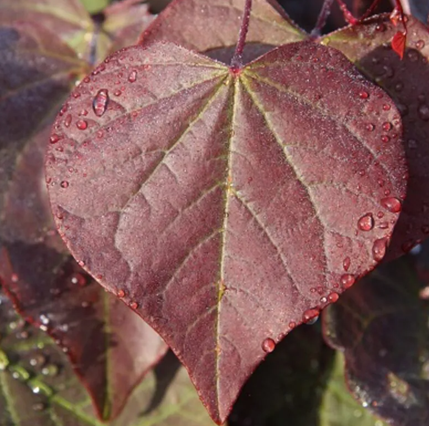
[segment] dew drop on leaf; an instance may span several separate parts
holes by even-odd
[[[109,101],[108,89],[100,89],[96,95],[93,100],[93,110],[96,116],[101,117],[105,112],[107,108]]]
[[[361,91],[360,93],[359,91],[359,97],[363,99],[368,99],[369,97],[369,93],[365,91]]]
[[[72,284],[81,286],[81,287],[85,286],[87,282],[86,281],[85,277],[81,274],[80,273],[76,273],[71,275],[70,280]]]
[[[386,135],[383,135],[381,138],[382,142],[386,143],[390,141],[390,137]]]
[[[425,43],[423,40],[418,40],[416,43],[416,48],[419,50],[421,50],[423,47],[424,49]]]
[[[122,289],[118,291],[117,296],[117,297],[122,298],[126,295],[125,294],[124,289],[123,291]]]
[[[70,125],[72,121],[72,116],[69,114],[64,121],[64,126],[68,128]]]
[[[345,274],[341,276],[340,280],[343,287],[344,288],[346,289],[352,286],[355,282],[355,278],[353,275],[349,274]]]
[[[372,249],[372,254],[375,261],[381,261],[385,255],[386,251],[387,243],[387,238],[380,238],[382,239],[377,239],[374,243]]]
[[[370,131],[374,131],[375,127],[374,124],[370,123],[369,122],[366,126],[366,130]]]
[[[350,257],[346,257],[343,261],[343,267],[345,271],[348,271],[350,267],[351,263],[351,261]]]
[[[56,134],[52,134],[50,138],[50,143],[53,144],[57,143],[61,138],[60,136]]]
[[[76,123],[76,127],[81,130],[83,130],[87,129],[88,125],[87,121],[83,120],[78,120]]]
[[[273,352],[276,346],[276,344],[273,339],[269,338],[268,338],[264,340],[262,344],[262,349],[265,351],[263,352],[269,353]]]
[[[136,81],[137,77],[137,73],[135,70],[131,72],[128,77],[128,81],[132,83]]]
[[[64,188],[68,188],[69,184],[67,181],[62,181],[60,184],[61,187]]]
[[[334,303],[338,301],[339,297],[338,293],[334,292],[333,292],[328,295],[328,300],[330,303]]]
[[[423,104],[419,106],[418,110],[418,114],[421,120],[422,119],[424,121],[429,121],[429,109],[428,105],[424,104]]]
[[[391,108],[392,107],[388,104],[384,104],[383,106],[383,110],[385,111],[389,111]]]
[[[57,365],[53,364],[50,364],[44,367],[43,367],[41,371],[42,375],[54,377],[55,376],[59,373],[59,369]]]
[[[138,308],[138,303],[134,301],[135,302],[131,302],[130,305],[131,309],[135,309],[134,310]]]
[[[319,316],[320,312],[318,309],[307,309],[303,314],[303,321],[308,324],[314,324],[317,320]]]
[[[383,123],[382,127],[384,131],[390,131],[392,128],[392,124],[390,122],[387,122]]]
[[[398,213],[400,212],[402,208],[400,200],[394,197],[386,197],[381,200],[381,205],[388,210],[393,213]]]
[[[360,230],[365,231],[369,231],[373,229],[374,225],[374,221],[373,217],[371,213],[368,213],[360,218],[358,222],[358,226]]]

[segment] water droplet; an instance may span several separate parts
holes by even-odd
[[[339,297],[339,295],[335,292],[333,292],[328,295],[328,300],[330,303],[334,303],[338,301]]]
[[[386,131],[390,131],[392,128],[392,124],[389,122],[384,122],[382,126],[383,130]]]
[[[360,93],[359,91],[359,97],[362,99],[368,99],[369,97],[369,93],[365,91],[361,91]]]
[[[366,126],[366,130],[369,131],[374,131],[375,127],[375,125],[371,123],[368,123]]]
[[[78,120],[76,124],[76,127],[81,130],[83,130],[87,129],[88,125],[87,121],[83,120]]]
[[[292,321],[290,322],[289,323],[289,327],[290,329],[294,329],[296,326],[296,322]]]
[[[57,143],[61,138],[58,134],[52,134],[50,138],[50,143],[53,144]]]
[[[35,367],[39,367],[43,366],[46,362],[46,358],[44,355],[40,354],[37,355],[31,358],[29,362],[31,366]]]
[[[85,83],[89,83],[90,81],[90,80],[89,76],[88,76],[84,78],[83,81]]]
[[[303,321],[308,324],[311,323],[310,325],[317,321],[318,317],[319,317],[320,311],[317,309],[307,309],[303,314]],[[314,321],[314,322],[311,321],[315,320]]]
[[[376,240],[373,245],[372,250],[373,259],[378,262],[382,260],[385,255],[388,241],[387,238],[382,238]]]
[[[41,373],[45,376],[49,376],[53,377],[57,375],[59,373],[59,369],[57,365],[51,364],[42,368]]]
[[[120,289],[117,293],[117,297],[121,298],[125,297],[125,291],[121,289],[121,291]]]
[[[72,116],[69,114],[64,121],[64,126],[68,128],[70,125],[72,121]]]
[[[424,49],[425,43],[423,40],[418,40],[416,43],[416,48],[419,50],[421,50],[423,47]]]
[[[115,96],[120,96],[122,93],[122,91],[120,90],[116,90],[114,93]]]
[[[137,77],[137,73],[135,70],[131,72],[128,77],[128,81],[132,83],[136,81]]]
[[[60,184],[61,187],[64,188],[68,188],[69,184],[70,183],[66,181],[62,181]]]
[[[105,112],[107,108],[109,102],[109,98],[108,91],[105,89],[100,89],[96,95],[93,100],[93,110],[96,116],[101,117]]]
[[[40,322],[44,325],[48,325],[50,322],[50,321],[47,315],[45,314],[41,314],[39,317]]]
[[[273,352],[276,346],[276,344],[274,340],[270,338],[268,338],[264,340],[262,344],[262,349],[265,351],[263,352],[269,353]]]
[[[374,225],[374,221],[373,217],[371,213],[368,213],[360,218],[358,222],[358,226],[360,230],[365,231],[369,231],[373,229]]]
[[[389,111],[391,108],[392,107],[388,104],[384,104],[383,106],[383,110],[385,111]]]
[[[348,271],[350,267],[351,263],[351,261],[350,257],[346,257],[343,261],[343,267],[345,271]]]
[[[136,302],[131,302],[130,305],[131,309],[136,310],[138,307],[138,303]]]
[[[355,278],[353,275],[349,274],[345,274],[341,276],[340,280],[343,287],[344,288],[346,289],[351,287],[355,282]]]
[[[402,208],[400,200],[394,197],[386,197],[381,200],[381,205],[388,210],[393,213],[398,213],[400,212]]]
[[[389,142],[390,141],[390,137],[386,135],[384,135],[381,137],[381,141],[385,143]]]
[[[71,283],[78,286],[83,287],[87,284],[87,281],[83,274],[77,273],[75,273],[71,275],[70,280]]]
[[[429,107],[425,104],[423,104],[419,106],[418,110],[418,114],[421,120],[422,119],[424,121],[429,121]]]

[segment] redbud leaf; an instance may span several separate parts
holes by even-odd
[[[199,52],[203,52],[211,57],[226,63],[230,62],[236,46],[245,0],[176,0],[171,3],[157,18],[142,35],[141,42],[145,45],[161,41],[169,41]],[[293,23],[276,1],[254,0],[252,8],[249,30],[243,54],[243,59],[245,63],[267,52],[276,46],[305,39],[308,35]]]
[[[65,104],[54,125],[46,165],[51,204],[58,229],[73,255],[106,289],[118,295],[158,331],[183,362],[215,422],[224,421],[244,381],[263,358],[295,325],[309,320],[382,259],[392,231],[379,224],[396,221],[406,189],[402,142],[398,136],[388,144],[383,141],[382,123],[389,122],[398,134],[402,133],[399,114],[390,98],[379,88],[365,80],[340,52],[309,42],[283,45],[238,71],[176,45],[164,42],[144,48],[137,46],[121,51],[106,60],[102,71],[85,78]],[[382,189],[377,183],[381,178],[385,183]]]
[[[398,29],[390,21],[387,14],[369,19],[363,23],[334,32],[322,39],[322,43],[339,49],[369,78],[386,90],[395,102],[402,115],[406,156],[409,168],[409,179],[407,195],[400,218],[396,227],[386,259],[392,259],[401,255],[426,238],[429,232],[429,143],[429,101],[427,83],[429,48],[429,37],[428,28],[413,17],[408,17],[407,27],[406,48],[402,61],[392,49],[390,44]],[[386,128],[386,135],[391,139],[395,130]]]
[[[385,419],[387,423],[396,426],[409,426],[417,424],[427,424],[429,420],[428,373],[429,369],[428,348],[428,319],[427,282],[419,280],[416,259],[408,255],[382,266],[361,280],[335,304],[326,309],[323,314],[325,336],[331,346],[343,352],[346,360],[345,373],[349,388],[355,397],[365,407],[373,413]]]

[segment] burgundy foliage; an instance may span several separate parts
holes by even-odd
[[[105,419],[117,417],[130,393],[146,372],[166,352],[166,345],[154,331],[120,301],[104,292],[78,265],[68,252],[55,230],[48,201],[43,167],[45,150],[49,139],[53,115],[71,89],[76,76],[86,71],[87,64],[77,58],[76,53],[45,28],[29,22],[21,22],[0,28],[0,70],[2,76],[0,110],[0,124],[4,130],[0,137],[2,152],[0,173],[2,212],[0,223],[0,274],[2,285],[23,317],[52,336],[70,359],[72,365],[93,398],[99,416]]]
[[[363,405],[392,424],[406,426],[429,424],[429,394],[428,377],[429,371],[428,348],[428,283],[418,279],[418,259],[408,256],[378,268],[368,276],[364,278],[342,297],[338,303],[324,311],[324,331],[328,342],[335,348],[344,352],[346,361],[346,380],[351,391]]]
[[[429,232],[429,144],[429,118],[428,71],[429,39],[428,28],[412,17],[408,18],[407,26],[408,30],[406,50],[402,61],[388,45],[398,28],[385,16],[372,18],[361,24],[343,29],[324,37],[322,43],[340,49],[369,78],[386,90],[395,102],[402,116],[404,131],[404,145],[409,169],[408,192],[400,218],[395,230],[387,258],[392,259],[406,253],[416,244],[426,238]],[[390,139],[395,131],[390,128],[387,133]]]
[[[345,354],[347,383],[356,399],[395,426],[428,423],[427,270],[422,257],[402,256],[429,235],[429,157],[428,27],[403,13],[398,0],[392,13],[361,20],[386,1],[319,1],[321,15],[311,36],[296,26],[275,0],[254,0],[242,61],[233,58],[246,0],[175,0],[153,21],[146,5],[134,0],[111,4],[94,22],[78,0],[0,0],[0,281],[4,292],[22,317],[58,343],[57,355],[65,356],[90,395],[99,418],[113,426],[131,425],[123,408],[134,387],[167,350],[163,338],[185,366],[208,412],[217,423],[225,422],[244,383],[263,359],[272,352],[243,390],[231,418],[231,425],[269,423],[274,411],[287,422],[292,411],[283,404],[288,368],[308,370],[318,358],[321,374],[306,378],[301,389],[325,386],[335,352],[324,345],[316,328],[299,329],[279,345],[283,338],[302,323],[312,323],[324,309],[324,336],[330,345]],[[34,387],[39,377],[35,371],[15,385],[8,374],[21,362],[13,357],[19,344],[11,340],[4,298],[0,293],[0,371],[0,412],[0,422],[17,422],[10,407],[32,402],[24,383]],[[149,409],[154,409],[177,372],[178,364],[162,362],[153,374],[168,369],[167,382],[159,381]],[[340,12],[351,25],[319,38],[321,28],[338,23]],[[54,424],[55,418],[41,411],[40,417],[18,418],[24,424]],[[299,414],[302,424],[323,421],[315,410]],[[266,388],[273,380],[283,401],[272,399]],[[79,426],[98,419],[79,414]],[[317,411],[323,397],[310,392]],[[132,416],[147,414],[134,402]],[[308,357],[298,357],[308,338]],[[172,400],[186,401],[187,394],[176,393]],[[69,411],[60,421],[71,422]],[[384,264],[368,275],[384,259]]]
[[[73,92],[56,120],[47,159],[47,175],[53,212],[61,235],[79,262],[112,293],[118,294],[162,335],[186,366],[204,402],[215,420],[224,421],[242,385],[267,351],[264,341],[278,342],[292,327],[311,318],[382,259],[405,192],[403,152],[400,140],[401,126],[399,114],[387,94],[366,81],[339,52],[308,42],[287,45],[275,50],[236,73],[209,59],[167,43],[131,48],[112,56]],[[397,137],[386,143],[383,123],[391,125]],[[372,184],[382,179],[384,187]]]

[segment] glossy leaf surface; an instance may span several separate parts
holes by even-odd
[[[383,254],[391,232],[379,226],[378,212],[383,212],[383,221],[396,221],[405,189],[403,153],[399,138],[386,145],[380,123],[390,122],[400,134],[400,116],[389,98],[380,89],[365,81],[347,60],[336,51],[311,43],[290,44],[274,51],[236,73],[216,62],[166,42],[145,49],[136,46],[107,59],[104,70],[93,77],[87,77],[68,100],[56,121],[52,136],[57,142],[50,147],[46,163],[50,197],[57,226],[76,259],[111,292],[119,295],[161,334],[188,369],[201,397],[215,421],[224,421],[242,385],[269,349],[297,324],[310,319],[358,277],[374,267]],[[373,183],[379,179],[386,181],[384,189]]]
[[[381,267],[355,285],[355,287],[345,294],[337,304],[327,309],[324,313],[325,334],[329,343],[335,348],[344,351],[346,362],[346,375],[349,388],[365,407],[386,419],[389,424],[403,426],[428,423],[429,419],[428,356],[429,352],[428,339],[428,301],[424,296],[427,283],[421,282],[418,277],[413,257],[403,257]]]
[[[87,393],[78,381],[65,355],[46,334],[25,323],[16,314],[7,298],[0,292],[0,424],[6,426],[56,426],[60,424],[64,426],[169,426],[183,425],[192,426],[213,426],[184,370],[172,356],[167,356],[133,393],[125,408],[116,420],[108,422],[99,422]]]
[[[428,81],[429,35],[428,28],[412,17],[408,18],[407,27],[406,50],[402,61],[389,45],[398,30],[390,21],[388,16],[371,18],[362,24],[340,30],[325,37],[322,42],[341,51],[361,69],[364,74],[385,89],[394,100],[402,115],[406,155],[409,166],[409,185],[408,194],[397,226],[394,233],[391,246],[386,259],[392,259],[409,251],[414,245],[427,237],[429,232],[429,143],[429,106]],[[391,128],[386,133],[390,139],[396,130]]]
[[[235,49],[245,2],[244,0],[175,0],[166,8],[142,35],[141,42],[145,45],[161,41],[167,41],[175,43],[192,50],[203,52],[213,58],[229,63]],[[275,1],[255,0],[252,8],[249,31],[243,55],[243,59],[245,63],[262,55],[276,46],[305,39],[307,35],[301,30],[288,18],[283,10]]]

